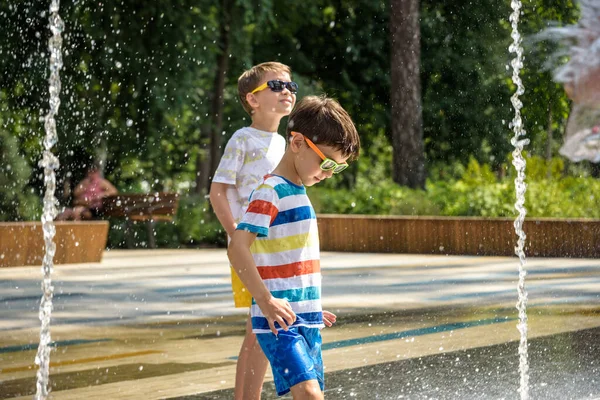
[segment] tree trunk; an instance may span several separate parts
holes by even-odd
[[[212,103],[211,107],[212,123],[212,128],[210,138],[210,153],[209,174],[211,181],[219,163],[221,154],[222,136],[222,131],[223,97],[226,75],[228,67],[230,46],[230,26],[233,0],[221,0],[220,32],[219,36],[220,52],[217,59],[217,70],[214,82]],[[206,192],[209,192],[209,183],[207,183]]]
[[[210,153],[203,155],[208,143],[204,142],[204,136],[210,136],[211,128],[209,123],[201,125],[200,130],[200,137],[198,141],[198,153],[196,157],[196,177],[195,182],[196,184],[194,192],[200,196],[204,193],[208,193],[208,189],[210,184]]]
[[[420,76],[420,45],[419,0],[391,0],[390,5],[391,75],[391,101],[393,160],[393,180],[398,183],[413,188],[424,188],[425,175]]]

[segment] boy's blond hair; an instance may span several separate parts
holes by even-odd
[[[256,65],[244,72],[238,79],[238,95],[241,103],[245,111],[250,115],[252,115],[253,111],[252,107],[248,103],[246,99],[246,95],[259,86],[260,82],[264,79],[264,75],[268,72],[273,72],[277,73],[280,72],[287,73],[291,77],[291,68],[284,64],[277,62],[267,62]]]
[[[307,137],[315,143],[333,147],[341,151],[344,157],[349,157],[350,161],[357,159],[360,151],[360,139],[358,133],[350,116],[336,100],[323,96],[306,96],[299,101],[290,115],[287,130],[288,141],[291,131],[299,132]]]

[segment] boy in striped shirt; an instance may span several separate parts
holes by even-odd
[[[322,399],[324,387],[320,329],[335,322],[335,315],[323,311],[321,307],[321,279],[318,234],[316,216],[305,189],[347,168],[347,161],[357,158],[360,146],[359,136],[349,115],[335,100],[324,97],[308,96],[301,100],[290,115],[287,132],[289,142],[285,154],[278,165],[251,194],[248,208],[237,227],[228,249],[228,256],[235,271],[253,297],[251,311],[252,328],[262,349],[271,364],[278,396],[291,391],[294,399]]]

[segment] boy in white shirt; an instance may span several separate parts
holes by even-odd
[[[267,62],[255,66],[243,73],[238,80],[238,94],[243,107],[252,119],[252,124],[235,132],[227,144],[211,185],[210,200],[217,217],[230,238],[247,208],[250,195],[267,174],[271,172],[279,163],[285,151],[286,143],[284,138],[276,132],[282,118],[290,114],[295,104],[298,85],[291,81],[291,71],[288,66],[277,62]],[[244,340],[239,354],[236,371],[235,400],[259,399],[265,374],[268,367],[268,361],[261,349],[252,330],[250,318],[248,318]],[[231,269],[233,295],[235,306],[241,308],[249,308],[252,303],[252,298],[233,269]]]

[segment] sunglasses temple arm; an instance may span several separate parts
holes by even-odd
[[[326,158],[327,158],[313,142],[309,139],[305,137],[305,139],[308,144],[319,156],[324,162]]]

